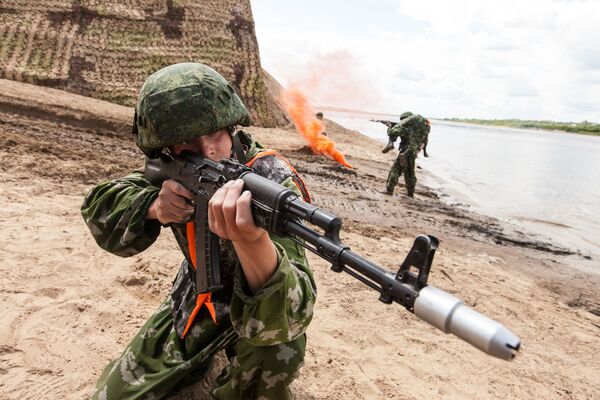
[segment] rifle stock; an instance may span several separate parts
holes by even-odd
[[[393,273],[352,251],[339,238],[342,221],[335,215],[303,201],[292,191],[255,173],[251,169],[232,160],[224,160],[218,163],[191,153],[185,152],[176,157],[163,156],[157,159],[146,159],[145,176],[152,184],[160,187],[165,179],[176,179],[197,197],[196,204],[208,201],[216,191],[229,180],[240,179],[244,180],[244,188],[252,193],[251,207],[255,224],[276,235],[288,237],[332,264],[332,271],[347,273],[379,292],[379,300],[387,304],[395,302],[401,305],[421,319],[446,333],[451,333],[490,355],[501,359],[510,360],[515,357],[520,347],[520,339],[501,324],[465,306],[461,300],[440,289],[428,285],[427,280],[434,255],[439,243],[437,238],[427,235],[419,235],[397,273]],[[207,282],[207,287],[196,289],[205,291],[218,271],[210,267],[204,269],[198,268],[196,274],[208,273],[206,278],[196,282]],[[306,226],[303,221],[319,227],[323,233]]]

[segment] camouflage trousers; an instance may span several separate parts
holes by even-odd
[[[408,195],[413,195],[414,193],[417,180],[415,173],[415,158],[416,158],[412,152],[409,151],[405,153],[400,153],[394,162],[388,176],[386,183],[386,188],[389,193],[393,193],[396,186],[401,175],[404,174],[405,185]]]
[[[162,399],[172,393],[172,389],[201,379],[209,367],[212,357],[219,351],[225,348],[230,362],[218,378],[211,393],[216,399],[258,399],[262,400],[275,399],[291,399],[291,393],[288,387],[296,376],[303,362],[307,337],[303,335],[296,340],[278,345],[256,347],[239,338],[228,320],[215,325],[210,317],[197,320],[184,339],[180,339],[173,328],[173,322],[170,311],[170,298],[168,298],[151,317],[129,344],[120,357],[113,361],[105,368],[97,385],[96,391],[92,396],[92,400],[129,399]]]

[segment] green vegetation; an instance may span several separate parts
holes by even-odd
[[[600,136],[600,124],[593,123],[586,121],[578,122],[580,123],[570,122],[541,121],[531,120],[505,119],[486,120],[482,119],[450,118],[445,118],[446,121],[469,123],[485,125],[502,126],[517,128],[533,129],[556,130],[574,133]]]

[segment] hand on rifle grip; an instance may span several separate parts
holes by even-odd
[[[213,195],[209,202],[209,224],[210,230],[221,238],[230,240],[236,242],[254,242],[262,236],[267,234],[267,230],[257,227],[254,223],[250,206],[252,197],[249,191],[242,192],[244,182],[240,179],[228,182]]]
[[[150,206],[147,213],[147,219],[157,219],[161,224],[166,225],[170,223],[180,223],[188,221],[193,215],[194,211],[194,207],[190,204],[194,199],[193,194],[187,190],[184,186],[174,180],[165,180],[159,192],[158,196]]]

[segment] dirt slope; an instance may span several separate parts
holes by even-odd
[[[250,128],[251,133],[268,146],[280,148],[305,178],[316,203],[344,218],[343,239],[354,251],[395,270],[418,233],[429,233],[441,238],[441,246],[434,261],[430,283],[464,299],[467,304],[500,321],[522,337],[524,348],[521,357],[510,363],[491,358],[455,338],[438,332],[396,305],[387,306],[379,302],[375,293],[348,275],[332,273],[325,262],[309,254],[319,288],[314,320],[309,329],[306,363],[293,387],[298,399],[600,399],[600,316],[600,278],[574,270],[578,257],[556,254],[564,250],[541,241],[531,242],[499,225],[496,221],[443,205],[431,191],[419,185],[414,201],[400,194],[391,198],[379,193],[393,156],[380,154],[380,144],[355,132],[328,125],[328,132],[357,170],[345,170],[328,159],[306,153],[299,135],[279,129]],[[99,180],[120,176],[141,165],[142,160],[128,131],[131,109],[58,91],[0,80],[0,308],[0,399],[80,399],[88,396],[104,365],[121,352],[128,341],[166,295],[181,258],[170,234],[164,234],[150,250],[125,260],[98,249],[78,213],[83,195]],[[206,398],[207,381],[173,396],[177,400]],[[213,377],[224,363],[221,356],[213,372]]]

